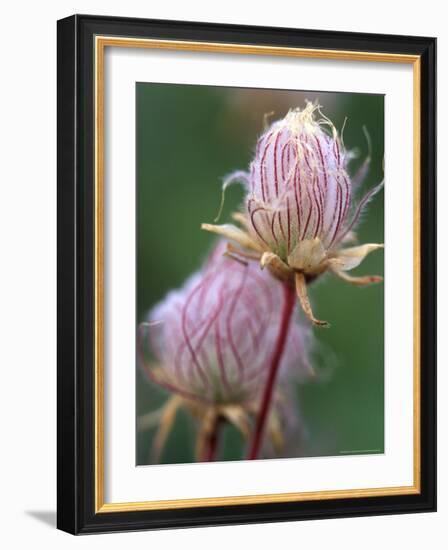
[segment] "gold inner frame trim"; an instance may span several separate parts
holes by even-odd
[[[96,36],[94,46],[95,72],[95,175],[95,355],[94,359],[95,379],[95,476],[95,513],[121,512],[268,503],[292,502],[400,495],[419,494],[421,477],[420,374],[420,183],[421,148],[420,141],[421,102],[420,97],[421,75],[420,56],[370,52],[247,45],[224,43],[128,38],[109,36]],[[320,59],[413,64],[413,243],[413,296],[414,300],[413,397],[413,485],[408,486],[287,493],[133,502],[105,503],[104,498],[104,266],[104,56],[106,47],[140,48],[179,51],[191,51],[211,53],[226,53],[250,55],[281,56]]]

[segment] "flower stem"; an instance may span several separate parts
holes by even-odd
[[[215,422],[214,427],[212,431],[206,439],[202,455],[200,458],[200,462],[211,462],[216,460],[216,456],[218,448],[219,432],[220,425],[221,423],[219,417]]]
[[[260,450],[266,423],[268,417],[277,375],[283,353],[287,339],[290,323],[296,299],[294,289],[287,282],[283,283],[284,297],[284,301],[282,315],[277,339],[265,387],[263,393],[259,413],[256,421],[254,433],[248,455],[248,459],[252,460],[257,458]]]

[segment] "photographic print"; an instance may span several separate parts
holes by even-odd
[[[384,453],[384,289],[383,284],[384,95],[185,85],[136,82],[136,206],[137,217],[136,422],[136,465],[378,454]]]
[[[196,526],[224,525],[430,511],[436,510],[436,407],[435,78],[436,40],[431,38],[76,15],[58,21],[58,527],[73,534]]]

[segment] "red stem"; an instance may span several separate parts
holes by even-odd
[[[252,460],[257,458],[259,453],[263,437],[264,431],[270,408],[277,375],[287,338],[292,314],[296,300],[294,289],[287,283],[283,283],[284,297],[284,301],[281,322],[275,348],[272,359],[268,376],[263,394],[260,408],[255,427],[254,435],[249,450],[248,459]]]
[[[219,431],[220,421],[219,419],[215,422],[215,426],[212,432],[205,443],[203,452],[200,458],[200,462],[211,462],[215,460],[218,448]]]

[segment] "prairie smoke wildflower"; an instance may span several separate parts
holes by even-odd
[[[358,286],[381,281],[381,276],[352,277],[346,273],[359,265],[370,252],[383,247],[383,244],[367,244],[345,248],[346,243],[354,240],[354,230],[367,203],[382,187],[382,183],[370,190],[358,201],[354,201],[354,193],[367,170],[370,158],[366,159],[358,174],[351,178],[346,170],[350,156],[331,121],[322,115],[319,106],[308,102],[303,110],[293,109],[283,119],[273,123],[258,140],[255,155],[248,172],[235,172],[224,183],[223,191],[230,184],[237,181],[244,183],[247,192],[244,212],[233,215],[241,227],[230,224],[222,225],[203,224],[203,229],[219,234],[237,243],[238,247],[229,244],[229,251],[239,256],[258,260],[262,268],[267,267],[278,278],[294,286],[303,310],[314,324],[327,325],[314,317],[307,295],[307,283],[326,271],[331,271],[344,280]]]
[[[169,293],[149,314],[147,322],[140,326],[140,341],[141,363],[151,380],[173,393],[158,415],[159,430],[155,440],[154,452],[158,455],[172,426],[178,409],[183,406],[199,423],[196,451],[198,459],[207,460],[207,449],[219,422],[227,421],[236,426],[246,438],[250,436],[252,420],[258,409],[258,403],[268,375],[269,365],[277,338],[281,312],[281,287],[269,274],[261,272],[255,264],[237,262],[224,256],[225,244],[220,244],[214,251],[203,269],[189,278],[181,289]],[[290,325],[279,366],[279,385],[273,397],[271,411],[266,426],[266,433],[276,442],[282,441],[281,426],[275,405],[282,402],[281,381],[290,372],[300,379],[312,376],[313,372],[308,357],[311,334],[309,329],[301,325],[296,312]],[[145,350],[149,346],[155,359],[153,364],[147,363]]]

